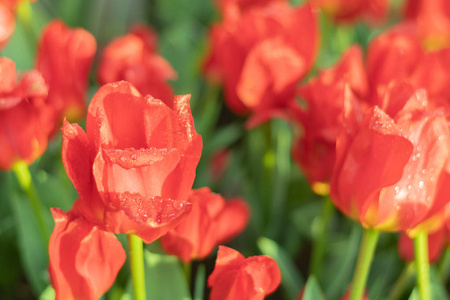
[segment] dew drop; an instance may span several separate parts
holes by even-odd
[[[183,202],[179,201],[175,201],[177,202],[173,202],[173,204],[172,204],[175,209],[178,210],[182,209],[184,205]]]

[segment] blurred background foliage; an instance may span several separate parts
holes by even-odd
[[[250,204],[252,213],[251,221],[245,232],[228,245],[246,255],[267,254],[276,259],[282,273],[282,286],[267,299],[294,299],[306,282],[305,299],[338,299],[346,290],[352,276],[362,231],[359,225],[349,220],[336,211],[333,212],[324,249],[325,259],[315,277],[308,278],[313,241],[320,227],[320,217],[327,200],[314,194],[291,158],[292,128],[283,120],[273,120],[252,130],[245,130],[245,119],[230,112],[223,102],[220,88],[207,83],[201,73],[202,62],[207,51],[208,32],[211,25],[220,18],[212,0],[95,0],[39,0],[31,5],[30,20],[34,36],[30,36],[22,19],[17,20],[16,30],[11,41],[2,54],[14,60],[19,71],[33,69],[37,39],[46,23],[55,18],[61,19],[71,27],[83,27],[96,37],[98,50],[91,77],[89,100],[99,87],[96,78],[98,58],[105,46],[114,38],[125,34],[131,25],[142,22],[148,24],[158,32],[160,54],[169,61],[178,74],[178,79],[172,82],[176,94],[192,94],[191,102],[196,128],[203,138],[204,147],[194,187],[206,186],[228,198],[241,196]],[[47,245],[42,245],[34,216],[13,175],[0,171],[0,299],[52,299],[52,290],[49,286]],[[146,253],[148,294],[151,299],[200,299],[207,296],[205,281],[214,267],[215,253],[204,261],[192,264],[191,295],[184,279],[185,274],[178,260],[164,254],[157,242],[147,246],[150,251]],[[67,177],[61,161],[61,135],[50,143],[45,154],[30,167],[50,229],[54,226],[49,207],[58,207],[68,210],[78,195]],[[370,39],[387,27],[371,28],[363,24],[352,26],[335,26],[322,15],[321,20],[322,38],[321,49],[312,74],[332,64],[349,45],[356,43],[366,46]],[[406,266],[398,257],[396,247],[396,235],[382,234],[368,282],[370,299],[384,299]],[[126,263],[113,286],[103,299],[133,299],[129,282],[129,267]],[[211,168],[218,154],[225,151],[225,168],[218,177]],[[408,299],[414,284],[414,277],[405,274],[406,293],[403,298]],[[397,11],[401,1],[394,1],[390,21],[395,22],[398,17]],[[434,289],[444,291],[445,286],[434,279]],[[441,299],[448,299],[443,291]]]

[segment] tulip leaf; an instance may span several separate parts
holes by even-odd
[[[369,292],[368,299],[374,299],[381,296],[385,296],[389,292],[389,288],[396,280],[395,276],[401,272],[400,266],[402,266],[398,257],[398,253],[396,248],[389,248],[389,249],[378,251],[372,263],[368,280],[370,283],[367,288]],[[380,236],[379,244],[381,240],[382,236]]]
[[[440,279],[437,271],[435,267],[431,267],[430,274],[431,299],[448,300],[450,299],[446,291],[445,287],[442,283]],[[412,292],[409,298],[409,300],[420,300],[420,296],[418,288],[416,286]]]
[[[153,253],[144,248],[145,271],[146,293],[147,299],[170,300],[176,299],[185,300],[191,300],[190,292],[179,260],[175,256]],[[130,300],[135,299],[132,283],[132,279],[131,277],[126,287],[125,291],[122,295],[121,300]]]
[[[54,289],[50,284],[41,294],[39,297],[39,300],[54,300],[55,298],[55,291]]]
[[[48,258],[47,247],[49,246],[43,243],[41,231],[31,205],[27,198],[24,194],[18,192],[18,188],[16,184],[12,184],[17,189],[12,190],[9,198],[14,217],[17,238],[20,251],[22,265],[26,276],[32,288],[35,295],[39,295],[47,286],[49,281],[47,269],[48,265]]]
[[[300,289],[304,282],[301,275],[296,268],[294,263],[284,249],[280,246],[274,241],[264,237],[260,237],[257,242],[258,247],[262,253],[273,258],[277,263],[279,267],[281,274],[281,284],[283,288],[289,299],[294,299],[297,295],[299,293]]]
[[[16,244],[15,227],[15,221],[10,204],[7,200],[10,196],[7,179],[8,174],[0,172],[0,264],[1,268],[0,277],[0,299],[11,299],[13,292],[15,283],[19,281],[21,276],[21,270],[17,263],[20,259],[20,255]]]
[[[363,228],[358,223],[353,223],[353,227],[349,237],[344,238],[329,245],[330,249],[334,249],[329,255],[328,261],[325,261],[323,265],[326,266],[326,272],[322,272],[323,276],[322,286],[327,287],[325,291],[326,293],[326,299],[336,299],[343,295],[347,287],[351,280],[359,249],[359,245]]]
[[[72,184],[68,178],[64,178],[61,176],[68,176],[64,174],[60,174],[58,178],[42,170],[40,170],[35,173],[36,184],[36,188],[44,205],[47,207],[58,207],[66,211],[67,211],[72,207],[74,200],[78,196]]]
[[[313,275],[309,277],[305,286],[304,289],[302,300],[325,300],[325,296],[321,290],[319,285],[315,277]]]
[[[144,251],[145,267],[145,271],[146,291],[148,299],[169,300],[177,299],[184,300],[191,299],[189,289],[186,283],[186,280],[178,259],[174,256],[169,255],[152,253],[145,249]]]
[[[244,132],[240,125],[236,123],[228,125],[215,131],[214,136],[208,142],[205,146],[205,152],[211,152],[215,150],[229,147],[233,143],[237,141],[243,134]]]

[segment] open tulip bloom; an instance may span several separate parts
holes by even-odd
[[[114,237],[100,231],[137,235],[148,244],[152,242],[180,223],[190,211],[192,206],[187,200],[195,175],[195,169],[200,157],[202,146],[202,139],[195,131],[189,105],[189,95],[174,97],[172,109],[162,102],[149,96],[143,97],[129,82],[119,82],[103,86],[94,96],[88,109],[87,132],[76,124],[70,124],[66,121],[63,127],[63,161],[67,172],[80,196],[73,206],[73,214],[80,216],[77,222],[70,221],[75,228],[87,224],[98,231],[100,240]],[[69,273],[81,276],[74,251],[72,256],[66,257],[71,267],[61,267],[55,258],[50,260],[52,272],[67,277]],[[61,255],[58,250],[67,247],[57,235],[70,234],[58,225],[53,233],[50,253],[51,257]],[[95,277],[88,285],[96,296],[107,290],[97,286]],[[68,287],[66,283],[59,291],[59,285],[54,285],[58,299],[63,299]],[[102,266],[95,276],[105,276],[110,267]],[[106,248],[102,246],[97,250],[100,256],[105,255]],[[103,284],[109,287],[113,280]],[[104,264],[110,263],[104,258]],[[57,281],[56,275],[51,278]],[[54,222],[59,222],[56,216]]]

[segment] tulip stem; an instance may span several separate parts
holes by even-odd
[[[17,8],[17,13],[18,17],[24,28],[30,48],[31,49],[33,50],[33,54],[36,50],[36,46],[38,39],[37,35],[33,27],[32,14],[32,9],[29,1],[22,1],[20,5]]]
[[[406,288],[412,281],[415,274],[415,264],[411,262],[407,264],[398,278],[393,287],[387,298],[387,299],[392,300],[396,300],[400,299],[404,292]]]
[[[145,274],[144,269],[143,243],[142,239],[136,235],[130,234],[128,238],[130,257],[131,270],[132,274],[134,291],[135,297],[136,300],[146,300]]]
[[[414,238],[415,261],[417,272],[417,283],[421,300],[431,300],[430,274],[430,269],[428,253],[428,236],[426,232],[422,231]]]
[[[186,281],[188,286],[190,286],[191,278],[191,263],[186,263],[182,262],[183,270],[185,275]]]
[[[32,177],[27,164],[23,161],[17,161],[13,166],[13,170],[16,176],[20,186],[23,191],[26,195],[29,200],[34,213],[37,220],[38,224],[44,244],[44,245],[48,245],[50,234],[50,232],[45,222],[45,219],[42,212],[41,203],[32,179]]]
[[[378,231],[370,229],[365,229],[361,243],[360,250],[356,267],[351,286],[350,295],[349,300],[360,300],[362,297],[364,292],[367,279],[371,264],[374,254],[379,235]]]
[[[200,264],[197,269],[196,274],[195,284],[194,289],[194,300],[200,300],[204,299],[205,278],[205,266],[204,264]]]
[[[325,247],[328,234],[328,229],[331,218],[334,210],[334,206],[329,196],[326,196],[324,200],[322,214],[320,218],[319,223],[317,227],[317,233],[313,243],[310,273],[315,275],[318,279],[321,265],[324,257],[325,251]]]

